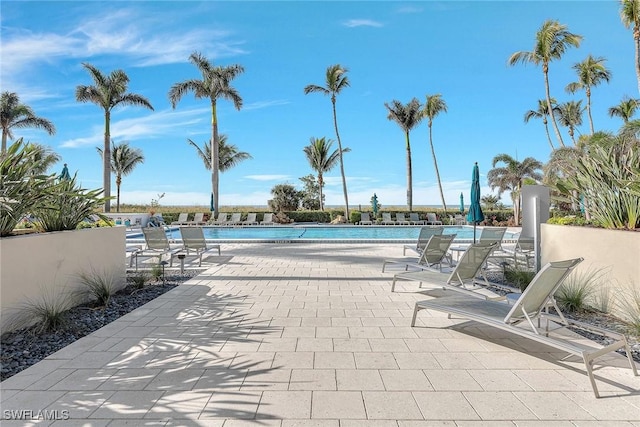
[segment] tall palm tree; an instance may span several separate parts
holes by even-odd
[[[539,171],[542,167],[542,163],[531,157],[527,157],[521,163],[507,154],[499,154],[493,158],[492,168],[487,174],[488,182],[492,190],[498,188],[498,198],[504,191],[511,191],[511,198],[513,202],[514,219],[516,227],[519,224],[521,187],[525,178],[530,178],[536,181],[542,180],[542,175]],[[500,163],[505,164],[500,167],[496,167]]]
[[[422,110],[420,102],[417,98],[413,98],[410,102],[405,105],[394,99],[391,104],[384,104],[388,111],[388,119],[397,123],[405,133],[405,141],[407,157],[406,161],[407,165],[407,204],[410,211],[412,210],[412,168],[411,159],[410,132],[414,127],[418,125],[425,116]]]
[[[244,160],[251,159],[252,157],[249,153],[240,151],[236,145],[228,143],[226,134],[221,134],[219,140],[219,171],[224,172],[234,167]],[[211,169],[211,146],[210,142],[205,142],[202,147],[190,139],[187,139],[188,143],[196,149],[198,155],[203,161],[205,168],[210,171]]]
[[[620,15],[622,22],[625,26],[627,28],[633,27],[633,36],[635,47],[635,68],[637,79],[639,93],[640,91],[640,2],[637,0],[621,0],[620,2],[621,6]]]
[[[581,100],[579,101],[569,101],[559,105],[558,108],[558,120],[561,125],[568,128],[568,132],[575,146],[576,144],[576,140],[574,135],[576,127],[582,125],[582,114],[584,109],[581,105]]]
[[[12,128],[33,128],[44,129],[50,135],[55,134],[55,127],[49,120],[36,116],[32,108],[25,104],[20,103],[19,97],[16,93],[5,91],[0,96],[0,125],[2,129],[2,136],[0,153],[6,152],[8,138],[13,139]]]
[[[608,112],[610,117],[620,117],[623,121],[626,125],[640,107],[640,99],[636,98],[632,98],[625,96],[618,105],[609,108]]]
[[[548,122],[547,118],[549,115],[549,110],[548,105],[546,99],[538,100],[538,106],[537,110],[529,110],[525,113],[524,118],[524,122],[527,123],[533,118],[537,118],[542,119],[547,137],[551,150],[555,150],[549,131]],[[553,106],[554,113],[558,114],[558,109],[556,105],[556,100],[553,98],[551,98],[551,102]]]
[[[548,75],[549,67],[550,62],[556,59],[560,59],[570,46],[579,47],[582,39],[582,36],[569,32],[566,25],[561,24],[557,21],[553,20],[546,20],[536,34],[535,46],[533,51],[519,51],[512,54],[508,60],[508,65],[514,65],[518,63],[532,63],[535,65],[542,65],[542,69],[544,77],[546,98],[548,110],[556,136],[561,146],[565,146],[556,120],[551,99]]]
[[[426,101],[423,112],[428,119],[429,135],[429,139],[432,157],[434,162],[434,166],[444,212],[446,212],[447,209],[442,187],[438,166],[432,138],[432,128],[433,120],[440,112],[447,112],[447,106],[440,94],[426,95]]]
[[[329,171],[339,162],[340,154],[339,148],[331,152],[333,140],[326,140],[325,137],[319,138],[312,137],[310,140],[310,145],[304,147],[303,150],[308,161],[312,169],[316,171],[318,176],[320,210],[324,212],[323,195],[323,190],[324,182],[323,177],[324,173]],[[345,147],[344,151],[349,151],[349,149]]]
[[[586,108],[590,125],[591,134],[595,133],[591,111],[591,88],[596,86],[604,81],[609,82],[611,77],[611,73],[603,63],[607,60],[602,57],[594,57],[590,54],[586,59],[581,62],[574,64],[573,68],[577,71],[578,81],[568,84],[566,88],[567,92],[573,93],[584,88],[587,101]]]
[[[78,102],[91,102],[102,108],[104,112],[104,123],[105,123],[103,156],[103,192],[105,199],[104,212],[110,212],[111,178],[111,166],[110,161],[112,157],[110,145],[110,131],[111,111],[118,106],[139,106],[154,110],[148,99],[140,95],[127,92],[129,78],[123,70],[114,70],[108,75],[104,75],[99,69],[88,63],[82,63],[83,67],[88,71],[95,84],[90,86],[80,85],[76,87],[75,95]]]
[[[117,197],[116,202],[116,212],[120,212],[120,194],[122,179],[123,176],[129,175],[138,164],[144,163],[144,155],[140,149],[130,147],[128,143],[124,142],[118,145],[112,140],[111,143],[111,154],[110,165],[111,169],[116,176]],[[104,153],[102,148],[96,147],[99,154],[103,157]]]
[[[60,161],[61,157],[49,147],[36,143],[29,143],[24,148],[24,152],[33,152],[33,157],[34,161],[32,172],[34,175],[43,174],[56,163]]]
[[[240,74],[244,72],[244,67],[237,64],[226,66],[216,66],[199,52],[193,52],[189,58],[190,62],[197,67],[202,76],[202,80],[192,79],[177,83],[172,86],[168,95],[174,110],[177,104],[186,93],[193,92],[196,99],[206,98],[210,100],[212,129],[211,147],[212,195],[214,212],[218,212],[219,200],[219,167],[220,161],[217,110],[217,102],[219,98],[230,100],[238,111],[242,108],[243,101],[237,90],[230,83]]]
[[[344,169],[343,151],[341,140],[338,129],[336,107],[336,103],[337,95],[345,88],[351,86],[346,74],[349,69],[342,67],[339,63],[328,67],[326,71],[325,80],[325,86],[321,86],[312,84],[308,85],[304,88],[304,93],[307,94],[316,92],[330,96],[332,107],[334,125],[338,146],[340,168],[342,180],[345,203],[345,217],[347,222],[350,222],[348,195],[346,180]]]

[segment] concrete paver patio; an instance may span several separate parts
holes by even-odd
[[[624,358],[612,357],[595,372],[602,398],[594,399],[581,359],[569,358],[556,350],[502,332],[426,310],[420,312],[417,328],[409,327],[415,300],[427,298],[412,282],[399,283],[395,294],[389,291],[393,271],[381,273],[382,259],[402,255],[402,245],[358,244],[299,244],[245,244],[223,245],[222,262],[167,293],[0,384],[3,427],[32,425],[55,426],[217,426],[346,427],[509,426],[640,426],[640,378],[633,377]]]

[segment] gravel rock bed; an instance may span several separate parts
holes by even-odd
[[[137,289],[130,284],[112,296],[107,308],[98,307],[90,303],[78,305],[68,311],[66,317],[67,323],[62,330],[40,333],[36,333],[35,327],[27,328],[3,334],[0,338],[0,382],[27,368],[66,346],[141,306],[170,290],[199,273],[199,271],[185,271],[184,275],[166,276],[164,283],[160,281],[147,283],[142,289]]]

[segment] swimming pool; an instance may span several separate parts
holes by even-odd
[[[416,242],[422,226],[347,226],[333,225],[329,226],[300,224],[289,226],[257,226],[235,227],[203,227],[204,234],[206,239],[229,243],[252,242],[274,242],[278,243],[311,242],[337,242],[354,243],[358,242],[403,243]],[[456,234],[455,242],[467,242],[473,240],[473,226],[444,226],[443,234]],[[167,235],[172,239],[180,240],[181,236],[178,228],[167,229]],[[506,232],[504,239],[509,240],[514,239],[514,233]],[[142,239],[142,234],[128,236],[128,239]],[[477,227],[476,236],[480,235],[482,227]]]

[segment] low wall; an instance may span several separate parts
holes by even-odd
[[[609,286],[622,285],[633,285],[640,289],[640,232],[560,225],[546,224],[541,224],[541,266],[551,261],[581,257],[585,260],[577,267],[576,271],[583,271],[604,268],[608,271]]]
[[[40,301],[44,298],[50,298],[78,288],[77,274],[81,272],[112,273],[119,278],[119,284],[124,287],[125,265],[125,227],[103,227],[68,231],[40,233],[0,238],[0,331],[5,332],[9,327],[9,320],[26,300]]]

